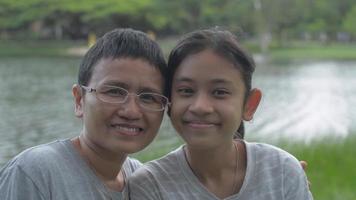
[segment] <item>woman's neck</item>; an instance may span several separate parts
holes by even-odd
[[[125,180],[124,174],[122,168],[124,162],[128,154],[113,154],[112,152],[108,152],[92,143],[90,141],[85,135],[81,134],[79,137],[72,139],[72,142],[81,155],[90,167],[99,178],[103,181],[105,185],[114,190],[122,191]]]

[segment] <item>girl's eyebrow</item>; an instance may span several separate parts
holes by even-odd
[[[176,82],[193,82],[193,79],[186,77],[181,77],[174,80]]]
[[[210,81],[214,84],[225,84],[230,85],[234,83],[234,82],[229,80],[217,78],[218,79],[214,79]]]
[[[233,81],[228,80],[221,78],[215,78],[217,79],[213,79],[208,82],[211,82],[213,84],[226,84],[230,85],[233,84]],[[194,79],[186,77],[181,77],[174,80],[174,81],[179,83],[182,82],[194,82]]]

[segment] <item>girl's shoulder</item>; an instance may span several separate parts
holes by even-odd
[[[183,146],[181,146],[163,156],[154,160],[148,162],[143,165],[144,167],[155,168],[159,167],[159,168],[163,166],[168,165],[176,164],[179,159],[183,154],[184,156]]]
[[[278,163],[282,165],[289,165],[296,166],[301,168],[301,167],[297,158],[290,153],[276,146],[264,143],[246,142],[245,141],[246,146],[246,150],[248,158],[249,158],[256,161],[267,164],[267,165],[272,164],[274,165]]]
[[[127,177],[130,177],[135,171],[141,167],[142,167],[143,164],[138,160],[134,158],[128,157],[127,158],[123,165],[123,170],[124,170]]]
[[[136,177],[143,177],[141,178],[148,177],[158,177],[165,176],[172,172],[172,168],[173,169],[179,168],[178,164],[182,162],[182,156],[184,156],[184,154],[183,147],[181,146],[165,155],[162,157],[148,162],[143,164],[140,168],[135,171],[133,175],[133,180],[135,176]]]

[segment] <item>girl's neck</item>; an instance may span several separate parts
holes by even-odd
[[[236,151],[235,146],[232,142],[227,145],[221,145],[220,147],[212,148],[198,148],[192,147],[188,145],[185,146],[185,155],[188,163],[194,172],[203,177],[215,176],[219,176],[221,172],[227,169],[234,169],[235,165]]]
[[[220,147],[208,149],[196,148],[187,145],[185,149],[185,155],[188,163],[192,171],[203,185],[211,192],[220,198],[225,198],[234,194],[239,191],[242,185],[244,178],[246,170],[246,161],[245,148],[243,142],[239,141],[233,141],[229,144],[221,145]]]

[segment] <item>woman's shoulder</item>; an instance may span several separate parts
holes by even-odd
[[[42,168],[46,167],[50,163],[54,162],[58,164],[59,163],[58,156],[59,155],[63,153],[63,148],[65,148],[65,143],[68,141],[64,140],[58,140],[49,143],[43,144],[29,148],[23,151],[10,160],[4,167],[3,169],[21,168],[23,170],[32,170],[38,168]]]
[[[22,152],[9,161],[0,171],[0,180],[3,179],[2,181],[14,181],[18,184],[28,184],[29,182],[38,184],[39,185],[44,185],[48,183],[44,182],[52,175],[57,175],[61,170],[63,166],[63,156],[57,156],[62,154],[66,151],[65,146],[65,141],[55,141],[53,142],[36,146],[27,149]]]

